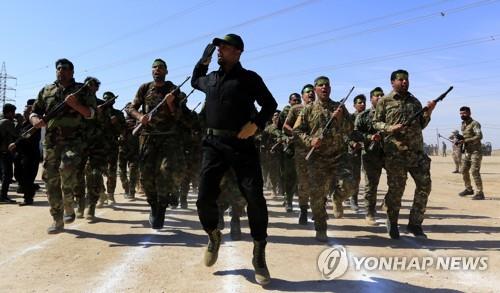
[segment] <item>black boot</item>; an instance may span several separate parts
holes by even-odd
[[[233,241],[236,241],[241,240],[241,231],[240,218],[237,216],[235,216],[233,215],[230,222],[230,236]]]
[[[308,223],[308,206],[300,206],[299,224],[302,225],[307,225]]]
[[[265,255],[265,248],[267,243],[266,240],[258,241],[254,240],[254,244],[252,264],[253,264],[255,272],[255,279],[258,284],[262,285],[266,285],[270,283],[270,274],[266,264]]]
[[[424,233],[421,225],[413,224],[408,224],[407,227],[407,231],[408,233],[412,233],[415,237],[423,238],[427,238],[427,235]]]
[[[155,229],[162,229],[164,226],[165,215],[167,206],[167,204],[159,204],[157,208],[157,213],[152,225],[152,228]]]
[[[150,209],[149,222],[153,229],[154,229],[154,224],[156,220],[158,212],[158,203],[154,201],[148,201],[149,205],[150,205]]]
[[[386,223],[387,230],[391,239],[399,239],[400,235],[398,227],[398,221],[399,211],[387,211],[387,215],[388,217]]]

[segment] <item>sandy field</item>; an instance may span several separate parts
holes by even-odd
[[[97,210],[98,220],[91,222],[82,218],[65,227],[65,232],[57,235],[47,235],[46,228],[52,223],[43,187],[36,196],[34,206],[22,207],[10,204],[0,204],[0,292],[256,292],[264,290],[290,292],[418,292],[434,290],[438,292],[499,292],[500,285],[500,156],[483,157],[482,174],[487,199],[482,202],[456,196],[463,188],[461,174],[452,174],[452,161],[449,157],[432,157],[432,176],[433,186],[424,223],[428,239],[419,239],[405,233],[409,210],[413,197],[414,184],[410,177],[404,195],[400,221],[401,239],[392,241],[386,233],[384,211],[378,211],[378,227],[365,224],[363,211],[355,213],[346,206],[344,219],[333,219],[331,204],[328,210],[331,216],[328,223],[330,241],[326,244],[315,241],[312,220],[307,227],[297,225],[298,207],[296,202],[293,213],[286,213],[281,204],[283,199],[266,193],[270,213],[268,234],[267,261],[272,278],[271,284],[263,288],[255,283],[251,263],[252,243],[246,218],[242,219],[243,240],[231,241],[228,228],[230,217],[226,215],[226,226],[217,264],[209,268],[203,266],[201,259],[208,240],[199,223],[195,206],[196,194],[190,194],[188,209],[168,209],[164,230],[156,231],[149,228],[147,203],[141,194],[135,201],[125,200],[118,182],[116,204]],[[324,250],[342,245],[347,252],[349,261],[346,273],[332,280],[326,280],[318,268],[318,257]],[[402,259],[404,258],[434,262],[458,259],[458,264],[440,267],[429,265],[391,269],[375,267],[374,262],[383,258]],[[460,265],[463,258],[482,261],[485,266],[467,269]],[[384,173],[379,188],[379,203],[387,189]],[[357,267],[354,258],[372,261]],[[15,194],[13,185],[11,197],[22,202],[21,196]]]

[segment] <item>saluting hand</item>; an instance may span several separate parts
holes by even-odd
[[[256,124],[252,122],[247,122],[242,128],[239,133],[238,132],[237,138],[242,139],[246,139],[254,135],[257,129],[258,128]]]

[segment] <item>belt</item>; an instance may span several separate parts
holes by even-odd
[[[236,137],[238,133],[237,131],[231,130],[219,129],[207,128],[207,134],[210,135],[225,137]]]
[[[168,135],[172,135],[176,134],[176,131],[162,131],[164,132],[159,131],[155,131],[149,132],[145,131],[140,134],[143,136],[155,136]]]

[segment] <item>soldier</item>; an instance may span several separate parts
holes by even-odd
[[[286,130],[282,126],[281,131],[282,140],[281,147],[281,172],[280,172],[284,195],[284,204],[288,213],[293,212],[293,196],[297,191],[297,174],[294,159],[294,144],[291,142],[292,136],[287,136]],[[289,97],[289,105],[286,106],[280,114],[280,125],[285,125],[284,124],[291,108],[301,104],[301,96],[297,93],[292,93]]]
[[[366,206],[366,216],[365,218],[368,224],[375,225],[377,191],[382,169],[384,165],[384,159],[383,148],[381,144],[382,139],[380,133],[373,127],[373,118],[378,101],[384,95],[383,90],[379,87],[377,87],[370,92],[371,108],[364,111],[358,115],[355,121],[355,131],[361,133],[363,140],[362,163],[365,179],[365,189],[364,187]]]
[[[114,194],[116,186],[117,173],[118,151],[119,153],[118,139],[125,126],[125,120],[122,111],[113,108],[115,101],[114,99],[110,105],[106,107],[105,111],[110,123],[104,125],[107,144],[107,152],[105,168],[105,172],[107,179],[106,184],[107,198],[111,203],[115,203]],[[104,103],[111,99],[115,98],[115,95],[111,92],[104,92],[103,97]]]
[[[452,149],[452,156],[455,166],[455,170],[451,173],[460,173],[460,168],[462,156],[462,146],[458,143],[459,139],[457,135],[459,135],[459,131],[455,129],[449,137],[449,139],[453,142]]]
[[[445,157],[446,157],[446,151],[447,147],[445,143],[446,142],[442,142],[442,156]]]
[[[17,173],[18,182],[24,194],[24,200],[19,206],[32,205],[33,203],[35,194],[37,187],[34,182],[38,171],[40,159],[40,149],[39,145],[41,136],[41,131],[38,130],[27,139],[17,139],[15,149],[17,153],[16,158],[17,163],[15,172]],[[25,120],[21,128],[21,133],[28,131],[32,126],[29,120],[29,116],[32,112],[32,106],[36,99],[29,99],[26,105],[23,113]]]
[[[352,210],[356,211],[359,209],[358,202],[359,187],[361,176],[361,156],[362,148],[363,144],[357,140],[351,139],[349,141],[349,154],[351,158],[350,160],[352,164],[353,172],[353,176],[355,183],[354,191],[350,199],[350,205]],[[355,110],[352,116],[353,121],[355,121],[357,116],[361,114],[366,108],[366,99],[365,95],[361,94],[356,96],[353,100],[353,106]]]
[[[16,201],[9,198],[8,193],[10,184],[13,178],[13,169],[14,157],[11,151],[15,149],[15,140],[19,137],[19,133],[16,129],[14,123],[16,106],[8,103],[3,104],[3,117],[0,121],[0,156],[3,173],[2,176],[2,181],[0,197],[0,202],[5,203],[16,203]]]
[[[311,209],[313,214],[317,241],[328,242],[327,229],[326,199],[332,188],[332,180],[335,178],[338,185],[333,199],[335,217],[339,218],[343,216],[342,202],[353,194],[355,185],[352,175],[352,168],[349,161],[345,139],[353,130],[353,123],[350,113],[343,107],[339,107],[340,103],[330,100],[331,86],[327,76],[320,76],[314,80],[315,92],[317,98],[315,102],[306,106],[301,112],[299,119],[301,123],[296,128],[299,137],[307,148],[313,147],[315,151],[306,163],[309,174],[308,178],[311,188],[309,192]],[[331,128],[326,130],[322,139],[319,137],[330,118],[334,119]]]
[[[86,198],[85,190],[88,190],[87,198],[88,204],[87,219],[94,220],[95,216],[95,210],[97,202],[100,196],[104,191],[103,175],[107,153],[106,148],[106,144],[107,140],[104,133],[105,125],[109,124],[109,120],[98,106],[94,119],[84,121],[85,127],[85,139],[86,143],[82,153],[78,174],[79,182],[77,189],[76,199],[78,203],[76,218],[83,218],[86,202]],[[88,86],[88,91],[97,106],[104,102],[96,97],[96,93],[99,89],[100,85],[100,81],[94,77],[86,77],[85,82]]]
[[[314,86],[310,84],[306,84],[301,91],[302,95],[303,104],[297,104],[291,107],[283,126],[283,131],[293,136],[294,154],[294,158],[297,175],[297,189],[299,206],[300,210],[299,221],[299,225],[307,225],[308,219],[309,197],[309,193],[311,189],[309,185],[307,165],[304,159],[307,154],[307,149],[293,131],[294,127],[303,108],[307,105],[313,103],[315,99],[314,92]]]
[[[220,192],[219,184],[227,169],[231,167],[235,171],[240,189],[248,203],[247,209],[251,233],[254,243],[253,257],[252,261],[255,271],[256,282],[263,285],[270,283],[270,276],[265,259],[265,251],[267,234],[268,216],[266,201],[263,194],[263,183],[259,156],[254,143],[253,136],[258,128],[263,129],[266,121],[270,119],[277,106],[276,102],[259,75],[254,72],[244,69],[239,61],[244,46],[241,37],[233,34],[228,34],[222,39],[216,38],[206,47],[202,57],[196,65],[193,72],[192,86],[197,89],[206,93],[206,115],[207,135],[203,141],[203,155],[198,199],[197,203],[198,213],[202,226],[209,236],[209,242],[205,255],[205,266],[211,266],[216,262],[221,241],[221,232],[217,229],[218,215],[218,208],[216,202]],[[208,67],[216,45],[218,48],[218,62],[220,69],[207,75]],[[255,100],[263,108],[255,115]]]
[[[460,108],[460,116],[462,120],[462,125],[461,129],[463,138],[457,142],[464,147],[465,152],[462,169],[462,174],[465,187],[465,190],[459,193],[460,196],[472,195],[474,192],[471,183],[469,171],[471,171],[477,191],[472,200],[484,200],[485,198],[483,191],[483,186],[480,172],[482,157],[482,143],[481,145],[482,133],[480,123],[471,118],[471,111],[469,107],[464,106]]]
[[[118,159],[120,172],[120,180],[125,193],[125,199],[135,199],[136,186],[139,172],[139,137],[131,134],[136,125],[136,120],[133,118],[127,115],[126,124],[119,138],[119,152]]]
[[[140,171],[141,181],[151,210],[149,220],[153,229],[162,229],[164,225],[165,212],[168,205],[172,202],[180,186],[185,166],[183,148],[179,143],[182,139],[178,124],[185,123],[185,115],[179,106],[177,98],[179,94],[178,90],[172,93],[176,86],[165,78],[168,72],[166,63],[161,59],[155,59],[152,65],[153,82],[146,83],[140,86],[133,101],[127,108],[128,114],[135,118],[145,127],[141,134],[140,157]],[[166,102],[150,121],[147,114],[165,98]],[[142,113],[138,111],[142,106]]]
[[[266,164],[268,165],[268,177],[270,186],[274,196],[276,196],[283,193],[283,187],[280,180],[281,175],[280,174],[281,170],[280,166],[281,162],[280,163],[281,158],[279,153],[276,149],[276,145],[282,134],[279,128],[279,121],[280,111],[276,109],[276,111],[273,115],[271,123],[265,127],[262,135],[262,139],[265,147],[264,150],[267,154],[266,158],[267,160]]]
[[[76,217],[74,212],[73,201],[79,183],[77,179],[78,167],[81,161],[82,149],[84,145],[83,133],[84,129],[83,119],[94,119],[96,102],[88,93],[81,83],[76,83],[73,77],[74,73],[74,66],[68,59],[60,59],[55,62],[57,80],[53,83],[44,87],[40,92],[33,106],[33,112],[30,116],[31,123],[37,128],[46,127],[45,141],[44,172],[43,177],[45,181],[50,208],[50,212],[54,220],[53,224],[46,231],[51,234],[63,232],[64,223],[72,223]],[[47,123],[40,116],[49,112],[62,102],[66,103],[62,112]],[[63,222],[63,212],[68,216]]]
[[[411,174],[416,186],[413,203],[407,227],[407,231],[418,237],[426,237],[422,228],[422,224],[429,194],[431,190],[430,159],[424,152],[422,130],[427,126],[436,103],[432,101],[428,102],[426,111],[408,126],[404,125],[410,117],[422,109],[421,103],[408,91],[409,85],[409,73],[404,70],[396,70],[391,75],[391,83],[393,90],[378,102],[373,120],[375,129],[387,134],[384,139],[385,168],[387,172],[388,191],[385,197],[384,205],[387,209],[387,231],[392,239],[399,239],[398,220],[401,202],[407,178],[407,172]]]

